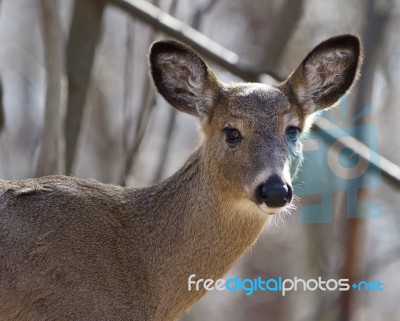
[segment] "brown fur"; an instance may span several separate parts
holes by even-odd
[[[284,132],[288,126],[303,127],[305,118],[320,104],[324,107],[335,102],[335,95],[345,92],[352,84],[358,70],[359,42],[356,37],[347,35],[323,43],[321,49],[317,47],[289,79],[276,87],[258,84],[222,84],[208,67],[191,49],[170,40],[154,43],[150,55],[151,68],[154,81],[161,94],[178,109],[199,117],[204,134],[203,142],[178,172],[158,185],[140,189],[126,188],[70,177],[54,176],[18,181],[0,181],[0,320],[44,321],[51,320],[174,320],[203,296],[205,291],[187,292],[187,278],[194,273],[200,278],[220,278],[257,238],[269,216],[281,210],[257,203],[255,188],[273,174],[281,175],[289,185],[291,180],[288,165],[288,147]],[[308,77],[314,77],[313,84],[320,82],[317,75],[310,75],[307,59],[323,67],[325,59],[329,60],[326,75],[336,61],[345,74],[329,78],[332,83],[323,91],[312,88],[311,95],[306,95]],[[234,149],[226,145],[223,128],[229,125],[239,130],[244,138]],[[333,53],[344,45],[352,57],[337,60],[324,57],[324,52]],[[295,95],[299,87],[303,91],[301,99]]]

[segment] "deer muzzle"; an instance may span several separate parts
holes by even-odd
[[[283,181],[281,177],[277,175],[271,175],[264,184],[262,184],[257,188],[256,193],[257,200],[261,203],[265,203],[268,207],[273,208],[277,208],[282,207],[290,203],[293,197],[292,188],[290,185]]]

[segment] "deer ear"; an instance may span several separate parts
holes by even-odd
[[[200,57],[191,49],[178,42],[170,40],[154,42],[150,50],[150,67],[153,80],[160,94],[172,105],[179,110],[198,117],[204,117],[211,113],[211,109],[219,95],[220,84],[212,71]]]
[[[321,43],[312,50],[298,67],[281,86],[294,100],[303,110],[305,114],[310,114],[319,109],[323,109],[331,106],[337,102],[339,98],[347,92],[358,77],[362,57],[360,40],[357,36],[351,35],[340,35],[329,39]]]

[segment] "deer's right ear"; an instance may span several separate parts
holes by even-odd
[[[278,85],[292,96],[297,103],[302,108],[305,115],[308,115],[319,109],[327,108],[335,104],[341,96],[345,94],[352,86],[354,82],[358,77],[362,58],[362,50],[360,41],[358,37],[350,34],[333,37],[321,43],[311,51],[303,61],[284,83]]]
[[[179,110],[198,117],[205,117],[211,113],[211,109],[219,95],[220,84],[212,71],[200,57],[191,49],[178,42],[169,40],[155,42],[150,49],[150,62],[151,74],[154,81],[155,85],[162,96],[172,105]]]

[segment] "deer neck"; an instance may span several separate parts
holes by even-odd
[[[187,288],[187,279],[192,273],[203,279],[209,278],[217,279],[222,277],[239,257],[256,241],[268,217],[260,215],[257,206],[246,203],[242,200],[232,200],[216,182],[218,176],[210,173],[207,166],[203,160],[203,149],[199,147],[179,171],[164,181],[157,185],[142,189],[132,191],[133,211],[139,211],[139,217],[135,212],[132,216],[147,222],[151,220],[147,232],[143,231],[141,238],[142,246],[146,251],[143,255],[150,271],[155,272],[157,287],[169,292],[159,296],[161,301],[169,300],[163,306],[168,306],[168,311],[172,313],[171,306],[176,306],[176,313],[180,313],[196,301],[203,295],[205,291],[189,292]]]

